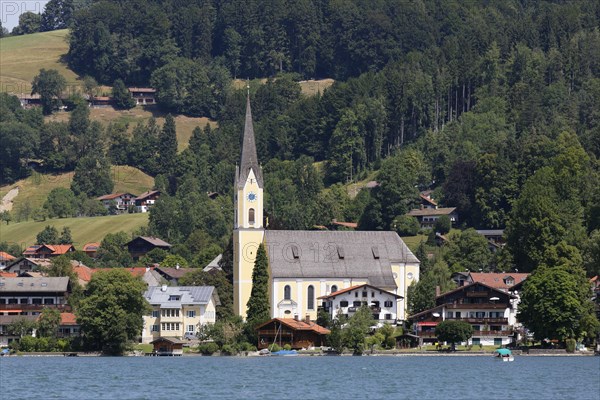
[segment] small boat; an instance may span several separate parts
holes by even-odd
[[[510,362],[514,361],[514,357],[509,349],[503,348],[499,348],[501,349],[496,349],[495,352],[494,356],[498,359],[504,362]]]
[[[280,351],[272,352],[271,355],[276,356],[297,356],[298,354],[296,350],[278,350]]]

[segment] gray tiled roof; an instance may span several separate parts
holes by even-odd
[[[387,288],[396,288],[391,269],[391,263],[418,263],[419,261],[395,232],[349,231],[310,231],[266,230],[265,237],[271,270],[272,278],[360,278],[367,279],[371,285]],[[293,258],[295,250],[297,258]]]
[[[22,278],[0,278],[0,293],[5,292],[66,292],[68,289],[69,277],[24,277]]]
[[[164,286],[152,286],[143,294],[150,304],[155,305],[160,305],[161,308],[179,308],[183,305],[198,304],[196,305],[208,304],[213,296],[215,297],[215,305],[220,304],[215,288],[212,286],[178,286],[174,287]],[[168,300],[171,295],[176,295],[181,296],[179,300]]]

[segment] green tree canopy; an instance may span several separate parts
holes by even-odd
[[[447,250],[444,257],[452,272],[459,272],[467,270],[475,272],[484,271],[489,271],[492,256],[487,239],[481,235],[473,228],[469,228],[456,234],[451,235],[449,242],[446,246]]]
[[[250,297],[247,304],[247,320],[254,325],[258,324],[269,319],[270,312],[268,294],[268,261],[265,248],[263,243],[261,243],[257,251],[252,277],[252,288]]]
[[[47,70],[42,68],[37,76],[35,76],[32,85],[32,94],[40,94],[44,114],[50,114],[55,109],[62,105],[61,96],[62,92],[66,89],[66,80],[57,70],[51,69]]]
[[[57,229],[52,225],[47,225],[44,229],[37,234],[36,239],[36,244],[57,244],[59,240],[59,234]]]
[[[58,328],[61,322],[61,318],[60,311],[56,309],[50,308],[44,308],[41,313],[37,323],[37,333],[38,337],[56,338],[58,332]]]
[[[402,215],[395,218],[393,222],[393,226],[397,233],[401,236],[415,236],[419,232],[420,226],[418,220],[414,217],[407,215]]]
[[[43,205],[44,209],[47,210],[49,218],[63,218],[72,217],[76,215],[78,207],[77,200],[73,191],[67,188],[60,187],[52,189]]]
[[[437,219],[434,226],[434,231],[441,234],[441,235],[445,235],[446,233],[450,232],[451,226],[451,221],[449,216],[447,215],[443,215],[438,218]]]
[[[121,79],[118,79],[114,81],[112,89],[112,95],[116,108],[121,109],[130,109],[136,106],[136,101],[127,87]]]
[[[227,319],[233,316],[233,288],[232,283],[228,281],[225,272],[221,271],[215,271],[205,272],[199,268],[189,272],[180,279],[179,278],[178,284],[182,286],[213,286],[216,288],[219,298],[221,304],[216,307],[217,319]]]
[[[435,334],[438,339],[443,342],[450,342],[453,351],[455,351],[455,344],[466,341],[473,335],[473,327],[468,323],[463,321],[445,320],[438,324],[435,329]]]
[[[434,265],[423,273],[417,282],[413,281],[409,287],[407,295],[408,310],[411,315],[435,307],[436,287],[440,286],[440,293],[444,293],[455,288],[455,284],[451,278],[451,272],[445,262],[441,261],[436,261]]]
[[[151,310],[143,295],[147,287],[139,278],[133,277],[126,269],[116,268],[94,274],[86,289],[86,297],[82,300],[76,313],[78,322],[81,326],[85,342],[88,348],[102,351],[107,354],[122,354],[131,342],[138,337],[143,327],[143,315]]]

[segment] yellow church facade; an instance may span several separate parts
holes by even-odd
[[[252,288],[252,273],[258,245],[264,242],[269,262],[269,300],[272,317],[289,318],[295,317],[316,319],[321,297],[342,289],[363,284],[368,284],[399,295],[397,319],[404,320],[406,316],[406,294],[409,285],[419,279],[419,261],[395,232],[376,232],[267,230],[263,225],[263,192],[264,184],[257,156],[249,101],[248,99],[240,165],[236,169],[234,203],[235,207],[234,242],[234,312],[245,318],[247,304]]]

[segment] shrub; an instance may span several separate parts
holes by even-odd
[[[284,350],[290,350],[292,349],[290,344],[285,344],[283,347]]]
[[[419,232],[420,226],[418,220],[414,217],[406,215],[402,215],[395,218],[393,222],[393,225],[398,235],[403,236],[415,236]]]
[[[227,344],[226,344],[222,346],[221,350],[221,354],[224,355],[233,355],[237,354],[237,351],[234,346]]]
[[[255,351],[257,350],[256,346],[255,346],[248,342],[241,342],[238,346],[239,351],[244,351],[248,352],[251,351]]]
[[[272,352],[276,352],[282,350],[282,348],[276,343],[272,344],[274,345],[269,346],[269,350]]]
[[[566,343],[565,341],[566,347],[566,351],[569,353],[574,353],[576,348],[576,340],[574,339],[566,339]]]
[[[217,344],[213,342],[209,342],[207,343],[203,343],[198,346],[198,350],[201,354],[206,355],[211,355],[219,350],[219,348]]]

